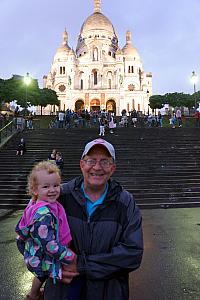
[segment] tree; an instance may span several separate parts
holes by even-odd
[[[60,105],[60,101],[58,99],[57,95],[55,91],[47,88],[42,88],[44,89],[40,89],[40,95],[38,99],[37,100],[37,104],[34,105],[40,105],[41,107],[41,116],[42,114],[42,108],[47,106],[48,105],[55,105],[59,106]]]
[[[0,104],[4,102],[9,103],[15,100],[17,101],[17,104],[24,108],[25,108],[26,111],[28,105],[32,106],[36,106],[40,105],[41,106],[41,110],[42,112],[42,107],[46,107],[48,104],[53,105],[58,105],[58,107],[60,103],[57,96],[56,92],[50,89],[44,88],[45,89],[40,89],[38,85],[38,80],[36,79],[31,78],[30,84],[26,85],[24,81],[24,76],[17,75],[13,75],[12,77],[6,80],[0,79]]]
[[[169,104],[169,106],[173,107],[182,106],[180,105],[179,104],[180,94],[178,93],[167,93],[164,95],[165,99],[165,103],[168,104]]]
[[[9,90],[7,85],[6,84],[6,80],[0,79],[0,107],[3,103],[7,102],[8,97],[9,93]]]
[[[167,103],[172,107],[187,107],[189,110],[190,113],[190,110],[194,105],[195,100],[194,99],[190,94],[178,93],[168,93],[165,95],[166,99],[166,103]]]
[[[200,99],[200,92],[198,92],[192,95],[188,94],[180,93],[174,92],[176,93],[167,93],[164,95],[154,95],[149,98],[150,106],[153,110],[162,108],[164,105],[165,104],[169,104],[169,106],[174,108],[177,107],[187,107],[189,110],[189,114],[192,107],[194,107],[195,103],[195,96],[196,98],[196,102],[198,102],[197,99]]]
[[[200,91],[193,93],[191,96],[193,102],[193,106],[195,106],[196,103],[197,107],[200,105],[198,105],[200,102]]]
[[[154,95],[150,97],[149,100],[149,105],[152,110],[157,109],[161,109],[164,105],[165,102],[164,101],[165,97],[164,99],[164,96],[160,95]]]
[[[39,96],[39,90],[38,81],[35,79],[31,78],[31,82],[29,86],[27,86],[24,82],[24,77],[19,75],[13,75],[11,79],[6,80],[4,85],[3,92],[2,92],[4,96],[5,102],[10,102],[16,100],[18,105],[19,105],[25,108],[27,107],[27,103],[30,103],[30,105],[34,105],[37,100]]]

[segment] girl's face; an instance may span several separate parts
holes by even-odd
[[[57,173],[53,173],[49,174],[46,170],[41,170],[36,173],[38,185],[36,187],[34,191],[34,193],[37,197],[37,201],[45,201],[50,203],[54,203],[58,198],[60,194],[60,185],[61,181],[60,177]]]

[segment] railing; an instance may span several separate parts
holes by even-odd
[[[14,119],[11,121],[5,126],[1,129],[0,130],[0,145],[2,144],[9,139],[9,137],[13,135],[16,131],[17,130],[16,128],[15,121]]]

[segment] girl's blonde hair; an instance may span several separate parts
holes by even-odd
[[[31,196],[33,201],[37,201],[37,197],[34,192],[36,187],[38,186],[38,181],[37,172],[43,170],[47,172],[48,174],[57,173],[60,178],[61,181],[61,174],[60,170],[57,165],[53,162],[49,161],[42,161],[38,163],[32,168],[32,169],[29,175],[28,174],[27,189],[27,193]]]

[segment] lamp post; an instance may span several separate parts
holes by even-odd
[[[196,93],[196,84],[198,80],[198,77],[196,73],[194,72],[196,71],[192,71],[191,80],[191,81],[193,85],[194,90],[194,94]],[[195,99],[195,110],[196,108],[196,96],[194,95]]]
[[[28,72],[27,72],[25,77],[24,75],[24,81],[26,88],[26,95],[25,102],[26,100],[25,104],[25,108],[27,108],[27,102],[28,98],[27,100],[28,92],[28,86],[30,85],[31,81],[31,77],[30,77]]]
[[[147,95],[148,107],[148,117],[149,115],[149,90],[147,90]]]

